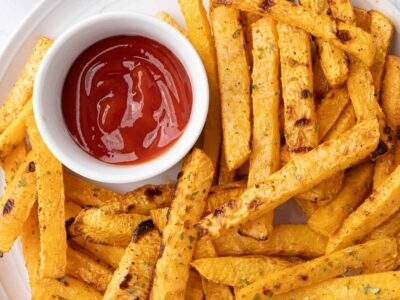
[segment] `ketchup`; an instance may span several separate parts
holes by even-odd
[[[158,157],[176,142],[183,132],[189,120],[192,107],[192,92],[190,80],[186,71],[180,61],[168,48],[153,40],[140,36],[116,36],[99,41],[84,51],[73,63],[65,80],[62,96],[62,109],[65,122],[70,133],[77,144],[85,151],[94,157],[104,162],[115,164],[138,164]]]

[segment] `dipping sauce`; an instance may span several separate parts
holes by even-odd
[[[94,157],[104,162],[115,164],[138,164],[158,157],[176,142],[183,132],[189,120],[192,107],[192,92],[190,80],[187,73],[179,59],[167,48],[154,40],[140,36],[116,36],[99,41],[84,51],[75,61],[71,67],[65,81],[62,96],[62,109],[65,122],[75,142],[85,151]]]

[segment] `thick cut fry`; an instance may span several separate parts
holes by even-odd
[[[32,207],[37,199],[36,180],[35,169],[33,161],[33,155],[31,154],[23,164],[21,164],[14,179],[9,186],[6,187],[6,192],[0,200],[0,253],[8,252],[11,248],[14,242],[21,233],[23,229],[23,225],[29,216]]]
[[[252,284],[244,288],[239,291],[238,299],[253,299],[258,294],[260,299],[267,299],[272,296],[282,294],[297,289],[313,285],[338,276],[352,269],[357,269],[366,266],[380,266],[394,265],[397,257],[397,243],[395,239],[381,239],[350,247],[315,259],[283,270],[267,274]]]
[[[196,227],[201,234],[210,236],[217,237],[230,228],[237,227],[249,221],[253,220],[270,211],[286,201],[295,195],[306,191],[322,181],[330,177],[334,174],[358,162],[373,151],[377,145],[379,138],[378,122],[371,120],[360,123],[351,130],[341,135],[337,138],[326,142],[322,144],[315,149],[296,158],[286,165],[280,170],[269,177],[268,180],[258,186],[247,189],[241,196],[239,200],[220,207],[199,222]]]
[[[370,32],[371,22],[371,17],[368,11],[360,8],[355,7],[354,10],[356,21],[356,25],[364,30],[364,31],[369,32]]]
[[[231,286],[244,287],[254,282],[262,276],[264,276],[269,273],[278,271],[286,268],[292,266],[292,264],[280,258],[273,258],[265,256],[245,256],[241,257],[227,257],[205,258],[193,261],[191,265],[204,277],[209,280]]]
[[[305,288],[299,289],[282,295],[278,295],[273,298],[277,300],[310,299],[338,300],[359,299],[369,299],[373,300],[382,299],[397,299],[398,295],[400,295],[400,272],[383,272],[385,273],[380,273],[333,279]]]
[[[212,241],[219,256],[244,255],[255,255],[253,254],[288,256],[295,256],[314,257],[319,256],[325,253],[327,238],[313,231],[309,226],[301,224],[290,224],[286,225],[276,225],[271,235],[267,241],[260,241],[250,238],[241,236],[238,234],[228,234]]]
[[[371,186],[374,167],[371,163],[365,163],[355,167],[348,173],[347,173],[341,190],[334,200],[326,206],[321,207],[316,210],[308,220],[308,225],[314,230],[326,236],[330,236],[335,233],[338,228],[342,225],[345,219],[356,207],[363,199],[364,196]]]
[[[241,12],[241,22],[243,26],[245,38],[245,42],[246,54],[249,66],[253,66],[253,57],[252,52],[254,48],[253,43],[253,32],[252,25],[262,18],[257,14],[246,12]]]
[[[218,256],[214,246],[212,242],[212,240],[206,238],[202,238],[198,240],[198,241],[193,255],[194,259],[208,258],[212,257],[216,257]]]
[[[229,171],[226,161],[225,155],[223,150],[224,146],[222,144],[221,154],[221,158],[219,164],[218,184],[222,185],[223,184],[227,184],[233,182],[234,182],[236,174],[236,170]]]
[[[67,246],[65,224],[65,213],[64,202],[65,202],[62,165],[49,150],[43,141],[36,126],[33,116],[27,120],[27,126],[29,137],[34,155],[34,160],[36,172],[36,180],[38,199],[38,207],[40,228],[41,258],[41,276],[49,278],[58,278],[65,275]]]
[[[239,11],[235,9],[221,6],[216,8],[211,12],[211,16],[215,41],[218,66],[218,74],[221,96],[221,101],[224,155],[225,155],[227,166],[229,170],[234,170],[238,168],[249,158],[250,150],[251,125],[250,122],[250,75],[244,47],[244,36],[242,28],[239,21]]]
[[[112,277],[111,281],[106,290],[104,297],[105,300],[118,299],[146,299],[148,298],[153,269],[157,260],[160,247],[161,239],[160,235],[154,226],[151,220],[148,220],[138,225],[134,232],[132,240],[126,249],[117,269]]]
[[[383,223],[372,231],[367,237],[368,241],[370,239],[378,239],[388,237],[396,237],[397,235],[400,231],[400,211],[398,211],[385,222]]]
[[[348,103],[350,99],[346,88],[332,89],[322,101],[317,110],[318,134],[319,140],[322,140],[328,132],[333,126]]]
[[[116,214],[108,213],[96,208],[91,208],[81,211],[75,219],[72,225],[69,226],[68,231],[71,237],[81,236],[89,241],[106,245],[125,247],[129,244],[133,230],[142,222],[149,219],[147,216],[138,214],[128,214],[124,213]]]
[[[390,20],[382,14],[376,11],[369,12],[371,19],[370,31],[374,39],[374,42],[376,46],[376,51],[374,61],[374,63],[371,68],[371,72],[374,80],[375,92],[379,100],[381,89],[382,78],[383,76],[386,58],[393,38],[394,31],[394,27]]]
[[[205,210],[204,211],[204,215],[212,212],[223,204],[227,202],[233,201],[237,201],[240,197],[242,193],[246,190],[246,183],[235,183],[216,186],[212,187],[209,193]]]
[[[204,296],[202,288],[202,281],[200,275],[196,272],[190,269],[189,273],[189,277],[187,283],[186,291],[184,297],[185,300],[203,300]]]
[[[374,229],[387,220],[397,211],[400,205],[400,199],[399,195],[400,191],[400,165],[381,185],[378,189],[373,192],[344,222],[342,227],[331,237],[327,246],[327,253],[343,248],[359,240],[360,240]]]
[[[334,19],[327,15],[317,14],[306,8],[285,0],[276,0],[272,2],[263,0],[229,0],[225,2],[234,4],[232,5],[241,10],[257,13],[261,15],[270,17],[280,22],[288,24],[292,26],[298,27],[308,32],[314,36],[319,37],[331,43],[341,49],[355,56],[364,62],[366,65],[371,66],[373,62],[375,50],[372,36],[360,28],[354,26]]]
[[[389,55],[386,61],[386,67],[385,74],[382,85],[381,105],[386,117],[387,122],[390,127],[398,132],[400,128],[400,107],[399,103],[400,95],[400,57]]]
[[[15,177],[17,171],[19,167],[26,159],[26,149],[24,143],[22,143],[16,147],[3,161],[1,166],[5,174],[5,181],[7,185],[10,184]]]
[[[374,190],[378,189],[381,184],[385,181],[394,170],[396,166],[395,163],[395,155],[393,151],[391,151],[380,157],[376,160],[375,164],[375,168],[373,180],[373,188]]]
[[[175,189],[174,185],[166,185],[146,185],[135,190],[127,193],[122,196],[121,201],[114,201],[100,207],[104,211],[114,213],[134,213],[138,214],[149,215],[151,210],[164,207],[169,207],[173,193]]]
[[[32,102],[30,99],[25,105],[22,110],[15,118],[11,123],[0,135],[0,157],[5,158],[9,154],[23,141],[26,135],[26,128],[25,123],[27,119],[33,114]]]
[[[213,175],[213,167],[212,163],[202,150],[194,149],[186,158],[182,167],[181,176],[178,180],[176,192],[169,211],[167,225],[163,232],[162,243],[160,249],[160,257],[156,265],[154,273],[154,280],[150,298],[155,300],[168,298],[175,299],[182,299],[185,294],[186,285],[189,275],[189,268],[197,238],[197,233],[193,226],[201,217],[205,206],[207,196],[212,183]]]
[[[337,19],[347,23],[350,24],[354,24],[356,20],[356,18],[354,10],[352,5],[351,0],[330,0],[328,1],[332,16]]]
[[[167,222],[167,216],[169,208],[161,208],[159,209],[155,209],[150,212],[150,216],[156,228],[162,233],[164,230],[166,226]]]
[[[118,268],[119,263],[124,253],[124,248],[120,247],[104,245],[92,243],[81,237],[73,237],[73,242],[77,244],[86,250],[95,257],[100,260],[107,264],[114,269]]]
[[[188,38],[188,34],[185,29],[184,29],[176,22],[177,21],[170,16],[167,12],[161,11],[156,14],[156,15],[158,18],[164,21],[176,29],[187,38]]]
[[[271,211],[264,215],[263,215],[255,220],[249,222],[239,229],[239,233],[244,236],[247,236],[257,240],[267,240],[269,235],[273,232],[274,211]]]
[[[121,200],[121,195],[112,191],[89,182],[81,178],[77,175],[72,174],[68,172],[64,172],[64,179],[65,191],[66,197],[72,200],[78,204],[83,207],[88,206],[93,206],[98,207],[104,205],[108,203],[116,202]]]
[[[38,67],[45,54],[52,43],[52,41],[46,38],[40,38],[33,51],[18,80],[17,80],[0,110],[0,133],[3,133],[6,129],[14,120],[17,115],[21,112],[24,106],[32,96],[34,81]]]
[[[324,142],[336,138],[341,134],[345,132],[351,128],[356,124],[356,119],[354,109],[351,103],[344,108],[344,109],[340,115],[334,126],[330,129],[323,139],[322,141]]]
[[[353,105],[356,117],[358,122],[368,119],[378,119],[380,131],[380,142],[377,149],[371,156],[373,159],[385,153],[393,147],[393,143],[390,130],[386,125],[385,116],[377,100],[375,91],[373,78],[368,67],[358,60],[353,58],[350,63],[350,71],[349,78],[347,82],[347,85],[351,101]]]
[[[221,116],[221,106],[219,89],[218,84],[218,76],[216,55],[214,45],[214,41],[206,11],[201,0],[178,0],[179,4],[188,28],[188,36],[190,41],[198,53],[205,67],[208,77],[210,93],[210,103],[204,131],[204,151],[209,156],[213,163],[214,169],[216,169],[218,161],[220,148],[222,139]]]
[[[73,219],[81,212],[82,208],[77,204],[71,200],[67,199],[66,198],[65,205],[65,221],[71,220],[68,222],[72,222]]]
[[[301,0],[300,3],[302,5],[310,9],[314,12],[320,14],[327,14],[329,10],[328,0]]]
[[[316,56],[317,55],[313,55],[313,77],[314,95],[316,99],[320,99],[324,98],[329,91],[330,89],[328,83],[324,74],[319,60]]]
[[[103,292],[106,290],[107,286],[111,279],[112,275],[111,270],[98,263],[94,260],[86,255],[72,249],[68,247],[67,254],[67,274],[82,280],[83,281],[97,289],[98,291]]]

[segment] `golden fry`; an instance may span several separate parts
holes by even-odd
[[[65,220],[71,220],[75,218],[78,215],[82,209],[79,205],[72,201],[68,199],[66,199],[65,202]]]
[[[202,282],[201,278],[198,273],[192,270],[189,270],[189,276],[188,280],[185,294],[183,298],[186,300],[203,300],[204,296],[202,288]]]
[[[400,99],[400,57],[389,55],[386,61],[386,68],[384,77],[382,85],[382,89],[381,102],[382,108],[385,114],[388,125],[394,130],[398,131],[400,128],[400,108],[399,104],[398,99]]]
[[[375,168],[373,180],[373,190],[374,190],[378,189],[381,184],[385,181],[394,170],[396,168],[395,161],[395,152],[391,151],[380,157],[378,157],[375,163]]]
[[[356,19],[355,13],[352,5],[351,0],[329,0],[329,8],[331,9],[331,13],[333,17],[349,24],[354,24]]]
[[[335,124],[328,132],[325,136],[322,141],[326,141],[331,140],[338,137],[341,133],[342,134],[351,128],[355,126],[356,122],[356,119],[354,109],[351,103],[344,108],[344,109],[337,120]]]
[[[221,158],[219,164],[218,184],[220,185],[227,184],[233,182],[234,182],[236,174],[236,170],[229,171],[226,161],[225,155],[223,150],[224,146],[222,144],[221,154]]]
[[[242,193],[246,190],[246,184],[241,182],[239,183],[235,183],[216,186],[212,187],[208,195],[206,207],[204,211],[204,215],[210,213],[223,204],[227,202],[233,201],[237,201],[240,197]]]
[[[372,231],[367,237],[368,240],[373,239],[378,239],[388,237],[396,237],[396,236],[400,231],[400,211],[397,211],[395,214],[390,217],[387,221],[383,223]]]
[[[4,159],[1,166],[5,174],[5,179],[6,185],[10,184],[15,177],[17,171],[20,165],[25,162],[27,152],[24,143],[21,143]]]
[[[262,18],[257,14],[246,12],[241,12],[241,22],[243,26],[244,33],[245,39],[245,43],[246,53],[247,59],[249,66],[253,66],[253,57],[252,52],[254,48],[253,45],[253,34],[252,25]]]

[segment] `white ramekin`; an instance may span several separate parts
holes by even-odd
[[[69,29],[56,40],[46,55],[39,68],[35,83],[33,97],[34,114],[41,136],[51,152],[68,168],[79,175],[98,182],[109,183],[133,183],[149,179],[162,173],[178,163],[191,149],[200,135],[207,117],[209,96],[207,77],[201,60],[189,41],[175,29],[162,21],[147,15],[128,13],[112,13],[98,15],[82,22]],[[141,35],[157,41],[169,48],[178,58],[186,69],[192,85],[193,101],[190,119],[185,130],[182,135],[171,148],[155,159],[140,164],[123,166],[104,163],[94,158],[85,152],[74,142],[64,122],[61,105],[61,97],[64,81],[71,65],[78,56],[89,46],[102,39],[118,35]]]

